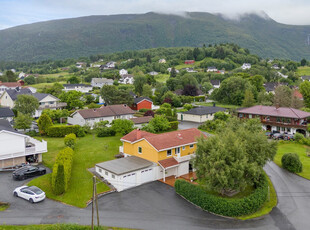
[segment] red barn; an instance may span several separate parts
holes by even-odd
[[[149,109],[153,109],[152,108],[153,103],[151,99],[147,97],[136,97],[138,98],[134,98],[134,103],[131,107],[132,110]]]
[[[185,64],[194,64],[196,62],[193,60],[185,60]]]

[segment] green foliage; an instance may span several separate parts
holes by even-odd
[[[198,128],[212,133],[215,132],[225,125],[224,121],[223,121],[220,119],[215,119],[213,120],[208,120],[203,123],[204,124],[199,125],[199,127]]]
[[[310,83],[309,81],[305,81],[301,83],[299,87],[300,89],[300,91],[303,96],[304,102],[306,106],[306,107],[310,108]]]
[[[38,99],[31,95],[18,95],[16,101],[15,99],[15,104],[14,108],[19,112],[25,114],[33,115],[35,112],[39,107],[39,103]]]
[[[70,147],[72,149],[76,148],[75,147],[76,141],[76,135],[73,133],[69,134],[67,134],[64,138],[64,142],[65,146]]]
[[[31,85],[36,84],[36,80],[34,76],[31,75],[31,76],[26,77],[24,80],[26,84]]]
[[[141,96],[143,93],[143,88],[147,81],[146,77],[142,76],[136,76],[135,78],[134,76],[134,81],[135,93],[139,96]]]
[[[54,96],[59,97],[59,95],[63,92],[62,89],[64,89],[63,85],[59,83],[55,82],[57,83],[54,83],[52,87],[48,88],[45,87],[42,91],[44,92],[42,93],[45,93],[50,94]]]
[[[79,84],[80,83],[80,79],[76,76],[74,76],[70,77],[67,81],[67,83],[72,84]]]
[[[133,121],[125,119],[116,119],[112,121],[111,126],[113,130],[117,133],[122,134],[120,135],[125,135],[132,131],[134,129],[134,125]]]
[[[14,128],[19,129],[29,129],[31,126],[32,121],[32,117],[30,115],[26,114],[18,113],[18,115],[14,120]]]
[[[283,168],[284,168],[293,173],[298,173],[302,172],[302,164],[299,158],[298,154],[294,153],[287,153],[282,156],[281,160]]]
[[[173,112],[171,108],[171,105],[167,103],[163,103],[165,104],[162,104],[158,110],[157,109],[156,114],[159,114],[167,116],[172,116],[173,114]]]
[[[64,91],[59,95],[59,99],[63,102],[66,102],[67,104],[67,109],[69,110],[77,108],[83,108],[84,104],[84,102],[80,99],[82,95],[82,93],[78,91],[72,90],[73,91],[64,92]]]
[[[167,131],[171,128],[171,126],[167,118],[163,115],[155,115],[155,117],[154,118],[150,120],[149,124],[143,127],[142,130],[154,133],[162,132]]]
[[[276,87],[275,91],[274,100],[274,105],[277,105],[281,107],[290,107],[291,105],[292,94],[292,90],[287,86],[283,85],[279,85],[281,86]]]
[[[143,84],[142,96],[147,97],[151,97],[153,94],[152,90],[152,86],[147,84],[145,84],[144,86]]]
[[[233,199],[225,198],[211,194],[207,193],[202,187],[192,184],[183,180],[177,180],[175,183],[175,189],[177,193],[192,203],[200,207],[204,210],[220,215],[228,216],[233,217],[251,214],[252,213],[260,209],[267,199],[268,197],[268,182],[266,176],[263,174],[261,174],[258,180],[255,184],[255,188],[254,192],[247,196],[243,198],[239,198]]]
[[[59,195],[64,193],[65,191],[65,185],[64,166],[62,164],[58,164],[57,173],[55,177],[54,184],[53,188],[55,195]]]
[[[49,127],[53,126],[53,123],[51,118],[45,113],[44,113],[39,117],[38,122],[39,131],[41,135],[45,135],[46,134]]]
[[[169,123],[171,128],[169,129],[174,130],[178,130],[178,128],[179,122],[177,121],[172,121],[170,122]]]
[[[66,118],[69,116],[69,111],[66,109],[50,110],[52,109],[45,109],[44,111],[43,109],[42,115],[45,114],[49,116],[52,120],[52,121],[56,123],[60,122],[61,119]]]
[[[47,132],[47,136],[52,137],[64,137],[68,134],[73,133],[77,135],[75,136],[81,137],[81,134],[83,137],[83,133],[82,135],[81,132],[84,133],[80,130],[83,129],[78,125],[60,125],[58,126],[52,126],[48,128]],[[85,136],[85,133],[84,134]]]
[[[300,133],[296,133],[294,136],[296,142],[301,142],[304,137],[304,135]]]
[[[115,136],[116,134],[115,130],[110,127],[105,127],[97,129],[97,137],[104,137]]]
[[[109,105],[119,104],[123,104],[132,105],[133,103],[133,98],[129,93],[129,91],[122,89],[118,89],[114,86],[104,85],[101,89],[100,93],[105,102]]]
[[[188,111],[193,108],[193,105],[191,104],[184,104],[183,107],[185,109]]]
[[[99,108],[103,105],[96,104],[93,102],[91,103],[87,106],[90,110],[91,109]]]
[[[253,94],[250,90],[246,90],[245,92],[244,99],[242,103],[242,107],[250,107],[254,105],[255,101]]]

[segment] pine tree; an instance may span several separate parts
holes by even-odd
[[[250,90],[246,90],[245,93],[244,99],[242,105],[244,107],[250,107],[254,105],[255,101],[253,94]]]
[[[53,186],[53,190],[55,195],[59,195],[64,193],[65,191],[65,185],[64,166],[61,164],[59,164],[57,170],[54,183]]]
[[[45,114],[42,114],[38,120],[38,123],[39,131],[41,134],[42,135],[46,134],[49,127],[53,125],[52,120],[48,115],[44,113]]]

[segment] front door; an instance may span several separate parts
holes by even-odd
[[[181,114],[181,121],[183,121],[183,114]]]
[[[180,157],[180,147],[179,147],[175,149],[175,154],[176,152],[177,157]]]

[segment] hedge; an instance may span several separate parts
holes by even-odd
[[[287,153],[282,156],[281,161],[283,168],[284,168],[293,173],[298,173],[302,172],[303,165],[299,158],[298,154],[294,153]]]
[[[81,137],[85,136],[85,133],[82,127],[78,125],[62,125],[60,126],[55,126],[49,127],[47,131],[47,135],[50,137],[64,137],[68,134],[74,133],[76,136]]]
[[[97,137],[102,137],[115,136],[116,134],[116,132],[110,127],[102,127],[104,128],[99,128],[97,132]]]
[[[66,192],[69,186],[69,182],[71,177],[71,172],[73,160],[73,150],[69,147],[65,147],[67,148],[62,149],[57,155],[55,163],[53,167],[52,178],[52,187],[54,192],[57,185],[56,184],[56,179],[58,176],[58,165],[63,165],[64,169],[64,175],[65,181],[64,179],[65,186],[65,190]]]
[[[189,201],[205,210],[216,214],[225,216],[234,217],[251,214],[259,210],[266,201],[268,197],[268,181],[265,174],[262,174],[258,183],[253,193],[246,197],[237,199],[220,197],[212,194],[207,193],[202,187],[192,184],[184,180],[177,180],[175,183],[175,189],[178,194],[182,196]]]
[[[178,128],[178,126],[179,122],[177,121],[171,121],[173,122],[169,122],[170,126],[171,126],[171,130],[177,130]]]
[[[76,141],[76,135],[73,133],[66,135],[64,139],[64,144],[69,147],[73,149],[74,149]]]

